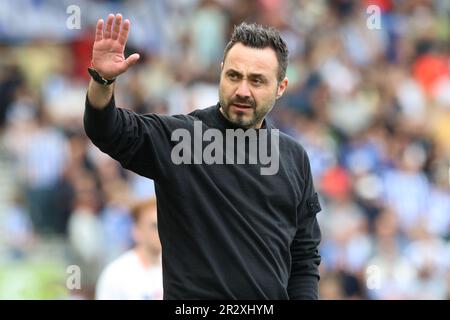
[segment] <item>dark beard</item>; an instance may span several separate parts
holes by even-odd
[[[230,115],[230,107],[231,103],[227,105],[221,98],[219,102],[223,112],[222,113],[228,121],[240,128],[247,129],[254,127],[264,119],[267,114],[272,108],[269,108],[269,111],[266,112],[266,110],[261,110],[258,112],[257,108],[253,108],[253,115],[251,119],[249,120],[244,120],[241,115],[237,114],[232,118]]]

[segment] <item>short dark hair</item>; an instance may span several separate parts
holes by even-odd
[[[224,61],[229,50],[237,43],[241,43],[244,45],[249,47],[262,49],[270,46],[276,53],[279,66],[278,67],[277,79],[280,82],[285,78],[288,61],[288,55],[289,51],[285,42],[282,38],[278,30],[272,27],[269,27],[254,23],[250,24],[243,22],[239,25],[234,27],[234,30],[230,40],[224,50],[224,54],[223,61]]]

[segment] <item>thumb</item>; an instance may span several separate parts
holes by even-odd
[[[140,56],[140,55],[136,53],[131,55],[125,60],[125,62],[127,65],[129,67],[133,65],[139,60]]]

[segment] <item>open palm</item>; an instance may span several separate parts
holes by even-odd
[[[135,53],[125,59],[124,52],[130,28],[130,22],[127,18],[122,24],[122,16],[119,14],[116,15],[110,14],[107,19],[105,30],[104,30],[104,22],[101,18],[97,23],[95,40],[93,48],[92,61],[92,65],[105,79],[112,79],[123,73],[139,59],[139,55]]]

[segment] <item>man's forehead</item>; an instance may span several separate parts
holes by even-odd
[[[240,43],[236,43],[229,51],[226,56],[224,63],[224,70],[232,69],[239,72],[247,74],[260,74],[269,76],[275,73],[275,77],[278,67],[278,61],[275,52],[272,48],[268,47],[262,49],[249,47],[245,46]]]

